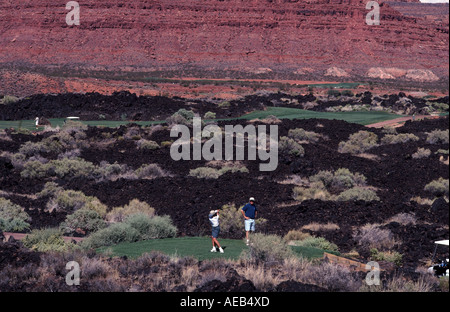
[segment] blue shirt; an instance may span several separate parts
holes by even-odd
[[[255,213],[257,210],[256,206],[249,203],[248,203],[241,209],[245,212],[245,216],[250,218],[251,219],[255,219]]]

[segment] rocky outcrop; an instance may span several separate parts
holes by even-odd
[[[14,78],[22,72],[35,73],[27,76],[28,84],[34,84],[33,90],[42,87],[57,91],[64,88],[64,83],[52,81],[56,77],[97,77],[103,74],[112,79],[126,78],[132,73],[142,73],[143,77],[163,76],[169,72],[178,76],[207,77],[250,77],[265,75],[278,78],[321,79],[328,69],[335,67],[349,74],[340,78],[365,77],[370,68],[396,67],[405,70],[429,70],[438,78],[448,79],[448,28],[448,19],[430,19],[420,15],[423,5],[416,3],[408,11],[413,13],[403,14],[395,7],[380,0],[380,25],[368,26],[365,21],[368,11],[363,0],[254,0],[250,1],[232,0],[144,0],[122,1],[117,0],[95,1],[80,0],[80,26],[67,26],[65,3],[56,3],[52,0],[30,1],[5,0],[0,3],[0,68],[12,70],[1,77],[0,93],[20,88],[23,80]],[[40,81],[42,77],[50,77],[50,81]]]

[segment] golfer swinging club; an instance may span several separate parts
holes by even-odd
[[[212,246],[211,252],[216,252],[216,244],[219,249],[220,253],[224,253],[224,251],[220,245],[217,239],[220,232],[219,221],[219,210],[211,210],[209,214],[209,219],[212,226],[212,235],[211,233],[212,242],[213,248]]]
[[[245,221],[244,220],[245,225],[246,237],[246,244],[249,245],[249,231],[255,232],[255,219],[257,215],[257,210],[254,197],[250,197],[249,201],[241,210],[241,212],[244,217]]]

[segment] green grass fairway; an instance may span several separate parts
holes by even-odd
[[[180,257],[191,256],[200,260],[222,258],[234,260],[238,259],[242,251],[248,248],[245,244],[244,240],[226,239],[219,239],[220,244],[225,249],[223,254],[217,252],[212,254],[210,251],[212,247],[211,239],[208,237],[182,237],[180,238],[170,238],[149,240],[131,243],[121,243],[113,246],[103,247],[96,250],[100,253],[111,252],[110,256],[126,256],[130,258],[137,258],[143,254],[153,251],[160,251],[170,256],[174,255]],[[322,257],[324,250],[311,247],[302,247],[292,246],[292,249],[296,255],[311,259]]]
[[[263,119],[270,115],[274,115],[280,119],[310,119],[314,118],[321,119],[333,119],[346,121],[350,123],[355,123],[365,125],[398,118],[403,116],[385,112],[364,111],[346,112],[318,112],[294,108],[278,107],[268,107],[267,110],[261,111],[256,111],[237,118],[217,119],[218,120],[230,120],[241,119],[245,120],[258,119]],[[135,123],[139,125],[146,126],[166,122],[164,121],[110,121],[106,120],[90,121],[81,120],[82,123],[93,126],[113,127],[117,127],[131,123]],[[23,120],[19,121],[0,121],[0,129],[11,128],[19,129],[20,128],[27,129],[32,131],[36,130],[34,120]],[[49,119],[53,128],[57,126],[62,127],[64,124],[65,118],[56,118],[54,119]],[[43,126],[38,129],[42,130]]]
[[[394,114],[386,112],[365,111],[345,112],[318,112],[307,110],[293,108],[277,107],[268,107],[267,110],[253,112],[238,118],[239,119],[263,119],[270,115],[273,115],[280,119],[310,119],[314,118],[321,119],[333,119],[346,121],[350,123],[355,123],[363,125],[367,125],[370,124],[402,117],[401,115]]]

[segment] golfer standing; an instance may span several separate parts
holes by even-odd
[[[209,219],[212,226],[212,233],[211,235],[213,248],[212,248],[211,252],[216,252],[216,245],[219,249],[220,253],[224,253],[224,252],[217,239],[220,232],[219,219],[219,210],[211,210],[209,214]]]
[[[245,225],[246,237],[246,244],[249,245],[249,233],[250,231],[254,232],[255,230],[255,219],[257,215],[257,209],[255,204],[255,200],[252,196],[249,200],[249,204],[248,202],[241,210],[245,220],[244,221]]]

